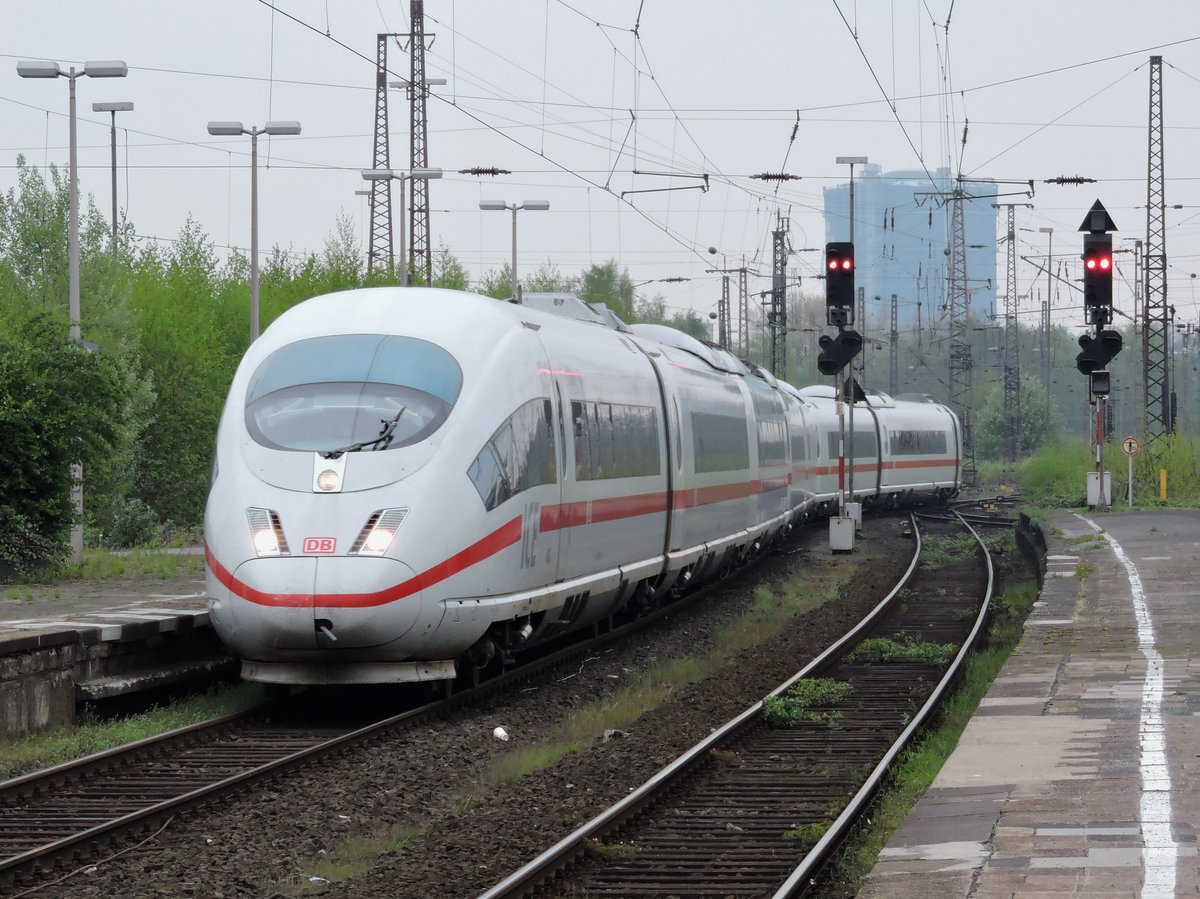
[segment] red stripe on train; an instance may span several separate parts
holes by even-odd
[[[251,587],[238,579],[219,562],[206,544],[205,551],[207,564],[217,580],[233,593],[258,605],[278,607],[317,608],[370,608],[407,597],[454,575],[520,541],[522,532],[521,518],[517,516],[475,543],[429,569],[409,579],[382,590],[368,593],[320,594],[288,594],[264,592]]]

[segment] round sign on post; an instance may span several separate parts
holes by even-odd
[[[1137,438],[1131,435],[1124,438],[1121,443],[1122,449],[1127,457],[1128,476],[1127,477],[1127,497],[1128,507],[1132,509],[1133,503],[1133,457],[1140,451],[1140,444]]]

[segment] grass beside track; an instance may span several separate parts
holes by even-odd
[[[51,766],[243,709],[262,701],[262,691],[260,685],[244,683],[235,685],[218,685],[204,694],[191,696],[168,705],[114,720],[99,720],[93,712],[85,712],[83,719],[76,724],[52,731],[11,740],[0,740],[0,779],[7,779],[35,770]]]

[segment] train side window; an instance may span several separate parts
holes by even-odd
[[[469,467],[467,473],[488,512],[512,497],[535,486],[555,483],[557,479],[556,451],[551,401],[545,397],[525,403],[497,429]]]
[[[692,411],[691,420],[696,473],[745,470],[749,468],[749,442],[745,417]]]
[[[854,432],[847,431],[845,437],[845,455],[856,459],[869,459],[877,457],[878,453],[877,435],[873,429],[869,430],[855,428]],[[829,431],[827,437],[829,456],[832,460],[838,458],[839,432]]]
[[[930,430],[895,430],[890,432],[891,447],[893,455],[898,456],[926,455],[945,454],[947,450],[947,436],[944,431]]]
[[[576,481],[659,475],[661,468],[657,412],[653,407],[601,402],[571,401],[571,414],[574,425]]]

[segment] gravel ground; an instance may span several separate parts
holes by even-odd
[[[871,519],[855,555],[830,556],[825,527],[816,525],[743,574],[665,619],[632,645],[616,647],[537,686],[283,778],[248,795],[169,825],[142,845],[35,892],[37,897],[259,897],[313,895],[341,897],[474,897],[641,783],[662,766],[775,687],[841,635],[886,593],[911,556],[911,543],[900,535],[900,518]],[[497,786],[482,779],[492,763],[509,752],[533,746],[577,709],[610,696],[654,662],[702,654],[716,630],[751,604],[756,586],[777,584],[801,574],[850,579],[837,602],[801,618],[785,633],[738,655],[719,675],[676,691],[664,704],[635,720],[623,735],[592,742],[534,774]],[[506,743],[492,736],[498,725],[511,735]]]

